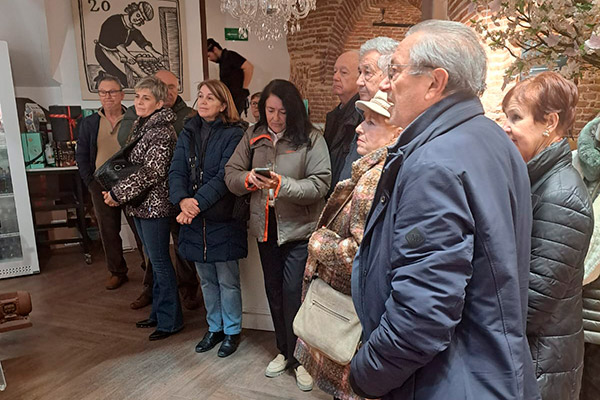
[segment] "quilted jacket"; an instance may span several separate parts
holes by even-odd
[[[584,339],[582,317],[582,293],[583,265],[593,228],[592,206],[585,186],[579,174],[572,166],[570,149],[567,139],[563,140],[545,149],[528,163],[528,170],[532,187],[533,218],[527,327],[527,335],[540,391],[544,400],[559,400],[578,399],[583,367]]]

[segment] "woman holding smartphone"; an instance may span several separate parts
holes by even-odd
[[[260,117],[256,125],[250,128],[240,142],[225,168],[225,181],[230,191],[239,196],[252,192],[250,207],[249,233],[257,238],[267,295],[276,335],[277,346],[279,353],[268,365],[265,372],[266,377],[277,377],[290,368],[294,369],[298,387],[305,391],[311,390],[313,385],[312,378],[293,356],[297,338],[293,332],[292,323],[301,303],[301,294],[304,268],[308,254],[307,247],[309,237],[315,229],[331,180],[330,159],[325,141],[321,133],[312,126],[298,90],[292,83],[284,80],[273,80],[263,90],[258,104]]]

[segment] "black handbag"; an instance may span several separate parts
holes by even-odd
[[[143,136],[143,134],[122,148],[110,158],[94,172],[94,178],[105,190],[109,191],[120,181],[137,172],[143,165],[134,164],[129,161],[129,156],[132,150]],[[135,197],[127,202],[127,204],[136,207],[142,204],[146,198],[152,187],[148,187]]]

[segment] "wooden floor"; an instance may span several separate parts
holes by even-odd
[[[0,360],[5,372],[7,387],[0,395],[1,400],[17,399],[30,400],[42,399],[69,400],[130,399],[134,400],[169,399],[177,400],[192,399],[222,400],[237,399],[332,399],[316,388],[306,394],[296,387],[293,375],[288,373],[276,378],[266,378],[263,370],[276,353],[274,333],[261,331],[244,330],[238,351],[226,359],[217,358],[217,348],[203,354],[194,353],[194,347],[206,330],[204,310],[184,311],[185,327],[183,331],[165,340],[154,342],[147,341],[152,329],[137,329],[134,322],[148,317],[149,307],[139,310],[131,310],[128,305],[140,293],[142,276],[137,253],[127,253],[130,281],[118,290],[108,291],[103,287],[107,274],[100,249],[94,251],[94,263],[89,266],[84,263],[83,256],[78,246],[41,254],[42,274],[32,276],[0,280],[0,293],[26,289],[31,293],[33,306],[31,317],[34,327],[0,334]]]

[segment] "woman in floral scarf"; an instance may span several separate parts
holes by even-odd
[[[351,295],[351,282],[352,262],[362,240],[366,219],[369,212],[387,153],[387,146],[398,137],[401,129],[389,124],[390,110],[392,104],[388,102],[386,94],[380,91],[369,101],[356,101],[356,107],[364,112],[364,121],[355,129],[358,135],[357,144],[357,151],[362,157],[353,164],[351,178],[338,183],[328,201],[317,226],[323,226],[311,235],[308,248],[309,254],[304,275],[303,299],[310,282],[316,274],[334,289],[346,295]],[[322,353],[298,339],[295,356],[310,374],[321,389],[339,399],[360,399],[353,392],[348,381],[350,365],[341,365],[329,359]],[[322,225],[333,217],[333,221],[326,228]],[[343,206],[342,211],[334,215]]]

